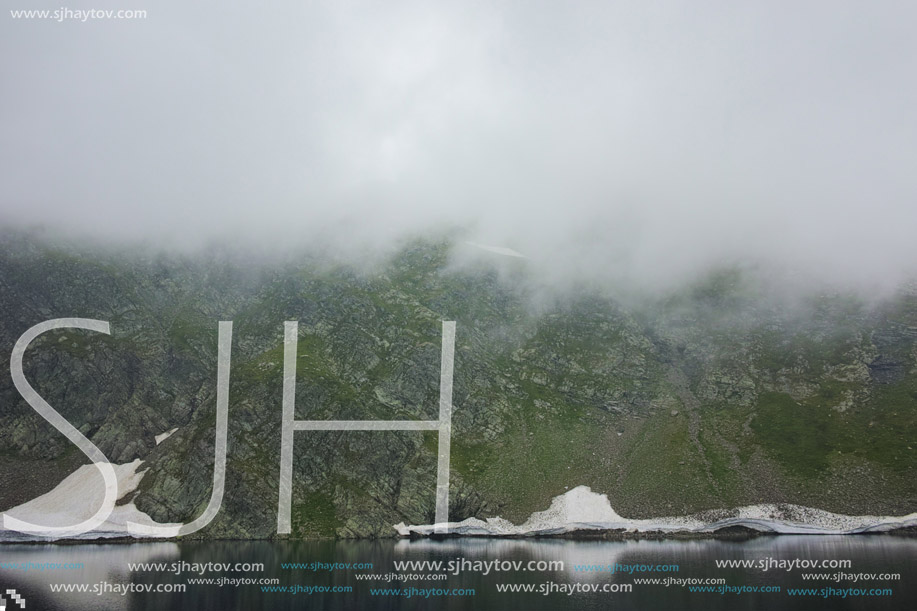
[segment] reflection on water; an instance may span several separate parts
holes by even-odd
[[[709,540],[668,541],[585,542],[558,540],[456,539],[441,541],[333,541],[277,542],[254,541],[60,545],[0,545],[0,563],[83,563],[83,569],[13,570],[0,568],[0,589],[16,588],[28,600],[28,609],[85,609],[89,610],[162,609],[372,609],[397,611],[419,609],[597,610],[602,609],[703,609],[707,611],[742,609],[866,609],[872,610],[917,608],[917,588],[909,579],[917,574],[917,540],[880,535],[863,536],[793,536],[765,537],[743,542]],[[783,592],[728,594],[690,592],[687,587],[635,584],[631,593],[513,594],[497,592],[497,583],[534,584],[608,583],[631,584],[635,578],[666,576],[685,578],[723,578],[731,586],[780,585]],[[393,582],[356,580],[356,573],[394,573],[395,560],[463,560],[475,561],[504,560],[564,561],[564,570],[450,574],[446,580]],[[202,575],[213,578],[279,578],[281,585],[353,587],[352,593],[264,593],[260,585],[225,586],[189,584],[187,579],[203,576],[171,571],[129,571],[127,563],[264,563],[263,573],[213,572]],[[804,570],[717,569],[716,559],[766,559],[851,560],[849,569],[819,569],[814,572],[875,573],[901,573],[901,581],[803,581]],[[188,584],[186,592],[178,593],[51,593],[50,583],[89,584],[89,588],[102,584]],[[437,597],[428,599],[372,596],[369,588],[474,588],[474,597]],[[893,588],[893,596],[833,598],[788,596],[787,588],[826,588]],[[575,571],[575,565],[609,565],[620,564],[678,564],[679,572],[662,575]],[[371,571],[288,570],[281,563],[374,563]]]

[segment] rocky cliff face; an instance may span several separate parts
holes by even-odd
[[[135,499],[137,506],[161,522],[191,521],[209,501],[214,439],[217,321],[234,320],[226,494],[220,514],[202,537],[269,537],[275,534],[280,445],[283,321],[299,320],[297,419],[435,419],[438,411],[441,320],[457,320],[450,513],[452,519],[499,515],[518,521],[547,506],[552,497],[580,484],[607,495],[620,515],[638,518],[765,502],[790,502],[842,513],[899,514],[917,509],[917,307],[913,291],[869,306],[848,295],[812,294],[791,306],[770,296],[753,275],[734,269],[720,270],[675,293],[626,303],[596,291],[584,291],[534,307],[524,262],[504,270],[452,267],[447,243],[413,243],[371,273],[311,260],[253,268],[217,260],[130,256],[52,247],[30,237],[7,235],[0,238],[0,355],[7,359],[17,338],[30,326],[54,317],[83,317],[110,321],[111,336],[76,330],[51,331],[38,339],[26,354],[25,372],[35,389],[116,463],[142,458],[148,470]],[[436,432],[296,432],[294,453],[293,536],[391,536],[393,523],[432,523],[436,472]],[[19,397],[4,366],[0,380],[0,510],[45,492],[86,459]],[[157,445],[154,436],[177,427],[178,431]]]

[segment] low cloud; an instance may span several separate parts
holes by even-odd
[[[167,2],[150,7],[147,20],[68,23],[3,19],[0,25],[0,221],[9,226],[40,225],[101,241],[142,242],[190,251],[219,240],[270,250],[318,244],[350,254],[388,246],[405,236],[458,228],[463,239],[520,252],[547,278],[565,281],[625,280],[651,287],[668,287],[710,266],[746,261],[871,291],[892,286],[913,275],[917,261],[917,182],[913,169],[917,153],[917,87],[910,75],[917,44],[910,30],[917,10],[903,3],[867,7],[854,2],[762,5],[659,3],[280,3],[269,7]]]

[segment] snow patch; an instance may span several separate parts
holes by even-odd
[[[884,531],[907,526],[917,526],[917,513],[901,516],[849,516],[792,504],[762,504],[690,515],[647,519],[625,519],[614,511],[606,495],[594,493],[588,486],[579,486],[552,499],[551,506],[545,511],[533,513],[522,525],[517,526],[502,518],[490,518],[485,521],[475,518],[449,523],[449,533],[470,536],[532,536],[557,534],[580,530],[621,530],[631,532],[646,532],[651,531],[709,533],[727,527],[741,526],[761,531],[788,534],[847,534]],[[400,523],[393,527],[402,536],[418,535],[428,536],[434,533],[434,525],[407,525]]]
[[[172,435],[177,431],[178,431],[178,427],[175,427],[154,437],[157,446],[164,441]]]
[[[96,466],[89,464],[80,467],[49,492],[3,513],[12,517],[37,524],[58,527],[77,524],[93,516],[104,501],[104,482]],[[90,539],[128,536],[126,525],[128,521],[146,525],[157,525],[175,528],[168,536],[177,536],[180,524],[158,524],[149,516],[138,509],[132,501],[125,504],[117,505],[106,521],[96,529],[75,537],[81,539]],[[146,471],[137,471],[143,461],[139,460],[120,465],[112,464],[118,481],[118,497],[119,501],[136,490]],[[39,537],[5,529],[0,522],[0,540],[33,540]]]
[[[526,256],[519,252],[509,248],[505,247],[486,245],[470,241],[465,241],[466,244],[486,251],[517,258],[526,258]]]

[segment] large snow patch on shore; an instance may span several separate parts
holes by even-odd
[[[104,497],[104,483],[97,467],[90,464],[82,466],[68,476],[51,491],[5,512],[9,516],[39,525],[60,527],[77,524],[92,517],[102,504]],[[158,524],[149,516],[138,509],[133,501],[116,506],[108,519],[98,528],[74,538],[91,539],[129,536],[126,526],[128,521],[146,525],[156,525],[174,528],[173,536],[177,535],[179,524]],[[118,482],[118,496],[119,502],[136,490],[145,472],[139,471],[142,461],[138,459],[133,462],[119,465],[112,463]],[[0,541],[23,541],[49,538],[26,534],[6,529],[0,523]]]
[[[849,516],[791,504],[762,504],[723,510],[714,510],[686,516],[665,517],[648,519],[630,519],[622,517],[615,512],[606,495],[596,493],[586,486],[580,486],[554,498],[548,510],[533,513],[523,524],[517,526],[500,517],[483,520],[470,518],[460,522],[449,522],[449,533],[470,536],[539,536],[559,534],[580,530],[621,530],[631,532],[708,533],[728,527],[741,526],[760,531],[793,534],[847,534],[884,531],[910,526],[917,526],[917,513],[901,516]],[[415,535],[426,536],[433,534],[435,525],[407,525],[401,523],[393,526],[401,536]]]

